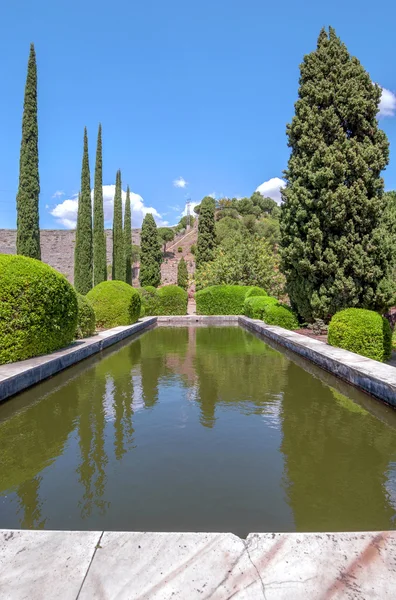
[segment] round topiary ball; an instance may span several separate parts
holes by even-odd
[[[76,338],[80,339],[88,337],[93,335],[95,331],[96,318],[94,309],[92,305],[88,299],[81,294],[77,293],[78,305],[78,314],[76,334]]]
[[[124,281],[115,281],[106,281],[101,283],[96,286],[88,293],[86,297],[93,307],[96,317],[96,327],[106,329],[118,326],[133,324],[138,320],[141,308],[141,300],[139,292]]]
[[[0,364],[22,360],[52,352],[66,346],[72,342],[75,336],[77,320],[77,296],[73,287],[64,276],[48,265],[38,260],[16,255],[0,255]]]

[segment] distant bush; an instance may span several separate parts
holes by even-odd
[[[244,302],[247,294],[250,290],[254,289],[253,286],[227,285],[215,285],[196,292],[195,296],[197,309],[197,314],[208,315],[240,315],[244,314]]]
[[[274,304],[270,305],[267,304],[264,314],[264,322],[269,325],[274,325],[290,330],[294,330],[299,328],[299,324],[298,320],[296,316],[292,311],[292,310],[284,306]]]
[[[190,250],[191,254],[195,256],[196,252],[196,244],[192,244],[190,248]]]
[[[179,262],[178,261],[177,276],[177,285],[182,288],[182,289],[187,290],[188,286],[188,272],[187,265],[183,257],[182,256]]]
[[[76,338],[80,339],[88,337],[94,334],[95,330],[96,321],[95,312],[92,305],[88,299],[84,296],[78,293],[77,292],[78,308],[78,313],[76,333]]]
[[[88,293],[86,297],[91,303],[95,312],[96,318],[96,325],[100,328],[110,328],[123,325],[129,325],[134,323],[139,319],[141,304],[141,298],[137,290],[124,282],[115,280],[102,282],[96,286]]]
[[[147,286],[141,289],[140,291],[146,316],[173,315],[185,315],[187,311],[188,293],[180,287],[175,285],[169,285],[158,289]]]
[[[75,336],[77,321],[77,296],[73,287],[63,275],[41,261],[17,255],[0,255],[0,364],[22,360],[52,352],[66,346],[72,342]]]
[[[342,348],[350,351],[382,362],[387,360],[391,357],[392,343],[392,332],[388,321],[376,312],[364,309],[354,308],[349,308],[336,313],[330,321],[328,333],[328,343],[334,346]]]
[[[264,320],[265,311],[268,306],[279,305],[278,299],[268,296],[251,296],[246,298],[244,304],[244,315],[251,318],[260,319]]]
[[[178,250],[178,252],[181,253],[183,252],[182,246],[181,248],[179,245]]]

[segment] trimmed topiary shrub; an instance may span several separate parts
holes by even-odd
[[[181,248],[179,245],[178,250],[178,252],[181,253],[183,252],[182,246]]]
[[[382,362],[390,358],[392,347],[392,332],[388,321],[376,312],[365,309],[355,308],[349,308],[336,313],[330,321],[328,333],[328,343],[333,346],[339,347],[350,351],[373,359]]]
[[[167,315],[185,315],[187,311],[188,293],[180,287],[175,285],[170,285],[158,289],[148,286],[140,290],[142,301],[146,315],[150,316]]]
[[[262,288],[255,286],[253,287],[251,287],[247,292],[245,296],[246,299],[250,297],[257,297],[268,296],[267,292]]]
[[[86,297],[78,293],[77,292],[78,308],[78,313],[76,334],[76,338],[79,339],[85,338],[93,335],[95,331],[96,319],[95,312],[92,305]]]
[[[290,308],[285,307],[278,304],[267,304],[265,308],[263,319],[266,324],[279,326],[285,329],[294,330],[299,328],[299,323],[297,317]]]
[[[86,296],[91,303],[95,312],[96,318],[96,326],[105,329],[123,325],[129,325],[135,323],[139,318],[141,307],[141,298],[138,291],[123,281],[103,281],[93,288]]]
[[[197,314],[208,315],[239,315],[244,314],[244,303],[246,295],[254,286],[224,285],[217,285],[211,286],[199,291],[195,294]]]
[[[0,255],[0,364],[22,360],[52,352],[70,344],[75,336],[77,321],[77,296],[73,287],[62,274],[41,261],[17,255]]]
[[[268,306],[275,305],[280,305],[277,299],[273,297],[267,296],[250,296],[252,297],[247,297],[244,303],[244,315],[251,318],[260,319],[264,320],[265,311]]]

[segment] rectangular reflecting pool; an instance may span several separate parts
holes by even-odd
[[[396,412],[299,359],[272,347],[242,327],[189,327],[156,327],[70,369],[0,405],[0,528],[25,528],[145,531],[228,531],[244,537],[250,532],[387,530],[395,528],[396,506]]]

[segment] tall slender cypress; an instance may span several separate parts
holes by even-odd
[[[81,190],[79,199],[74,259],[74,284],[77,291],[83,295],[87,294],[92,287],[93,277],[93,262],[92,239],[92,211],[88,146],[87,128],[84,128],[84,144],[81,179]]]
[[[20,159],[19,182],[17,197],[17,254],[41,260],[39,220],[39,195],[40,191],[39,172],[38,141],[37,100],[37,73],[35,49],[31,43],[26,82],[22,126],[22,136],[20,152]]]
[[[150,286],[159,287],[161,280],[161,269],[162,257],[161,244],[158,235],[156,223],[152,214],[148,213],[144,218],[141,231],[140,281],[141,286]]]
[[[113,250],[112,273],[112,279],[114,280],[125,281],[125,254],[123,229],[122,218],[122,195],[121,172],[119,169],[116,175],[116,181],[114,203],[113,228]]]
[[[101,124],[99,124],[97,143],[95,171],[94,192],[93,223],[93,261],[94,269],[93,273],[94,285],[101,283],[107,279],[106,256],[106,241],[104,229],[103,189],[102,166],[102,131]]]
[[[202,201],[200,207],[200,211],[198,225],[198,234],[197,243],[196,264],[198,267],[207,262],[213,260],[216,243],[215,214],[215,200],[211,197],[205,197]]]
[[[127,187],[125,208],[124,219],[124,241],[125,253],[126,275],[125,279],[126,283],[132,285],[132,233],[131,212],[130,191],[129,184]]]

